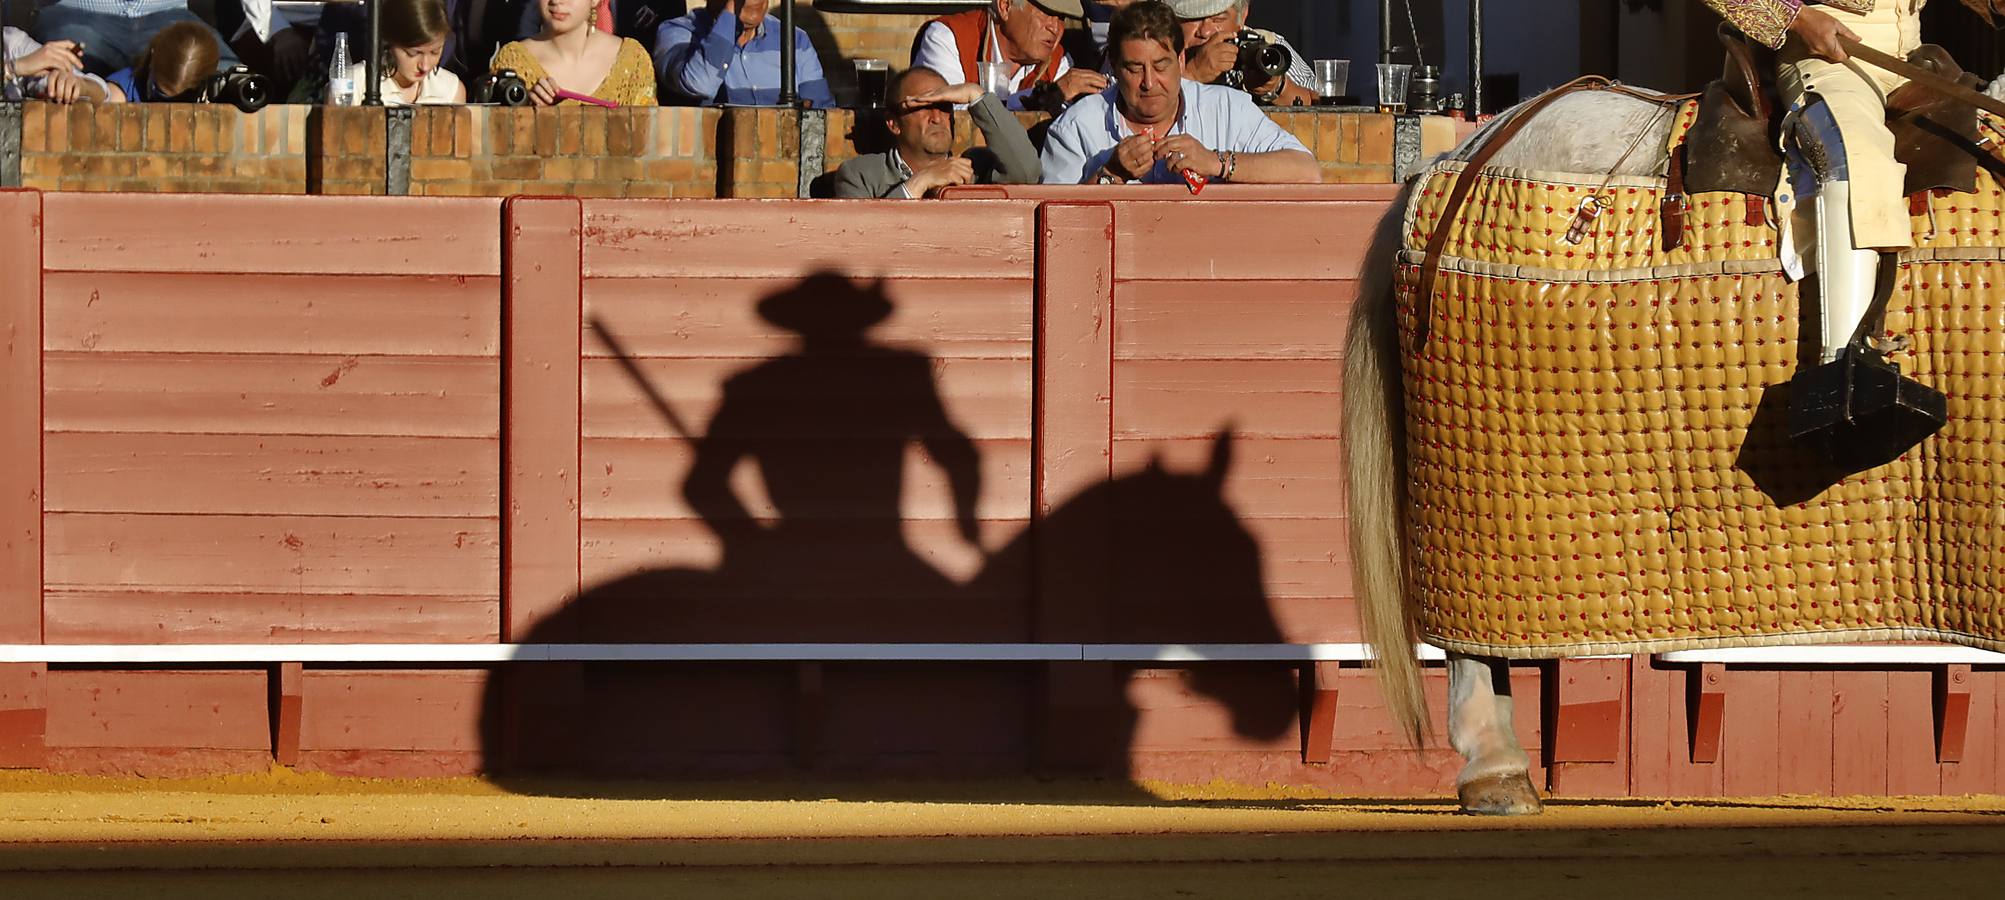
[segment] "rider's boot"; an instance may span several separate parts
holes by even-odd
[[[1799,370],[1792,383],[1791,436],[1819,447],[1831,461],[1857,471],[1892,461],[1943,426],[1947,402],[1941,393],[1901,373],[1899,366],[1870,344],[1865,331],[1875,303],[1882,257],[1878,251],[1853,247],[1850,182],[1838,179],[1821,184],[1815,203],[1821,342],[1818,366]]]

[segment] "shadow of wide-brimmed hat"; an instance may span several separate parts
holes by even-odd
[[[862,287],[843,275],[828,270],[809,275],[790,289],[763,298],[756,307],[760,316],[771,323],[807,336],[840,336],[860,333],[888,317],[894,309],[879,282]]]

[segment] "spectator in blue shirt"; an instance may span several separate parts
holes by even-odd
[[[653,53],[659,84],[659,95],[663,104],[700,105],[775,105],[779,98],[782,40],[779,19],[766,13],[772,0],[708,0],[706,7],[661,24]],[[806,32],[795,27],[793,38],[796,55],[795,83],[797,96],[818,108],[833,108],[835,103],[820,62]]]
[[[69,41],[81,46],[85,71],[103,76],[133,65],[155,35],[170,25],[189,21],[210,30],[221,49],[218,65],[224,69],[240,62],[220,35],[191,11],[186,0],[58,0],[40,11],[35,22],[36,35],[42,42]]]

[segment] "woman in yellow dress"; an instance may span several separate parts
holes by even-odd
[[[544,27],[537,36],[503,45],[491,61],[491,71],[514,70],[529,87],[532,101],[537,105],[577,104],[582,101],[559,97],[560,90],[593,97],[623,106],[656,106],[655,76],[650,56],[638,42],[600,30],[594,0],[538,0]]]

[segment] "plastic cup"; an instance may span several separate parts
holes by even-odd
[[[854,61],[854,67],[858,92],[857,108],[874,110],[884,108],[888,73],[888,63],[881,59],[859,59]]]
[[[1378,93],[1378,107],[1380,112],[1396,114],[1405,114],[1412,69],[1411,64],[1379,63],[1377,67]]]
[[[1333,104],[1348,93],[1348,82],[1350,61],[1337,59],[1321,59],[1311,62],[1319,101],[1325,104]]]
[[[1009,93],[1010,85],[1010,78],[1005,62],[977,62],[977,83],[990,93],[1001,95]]]

